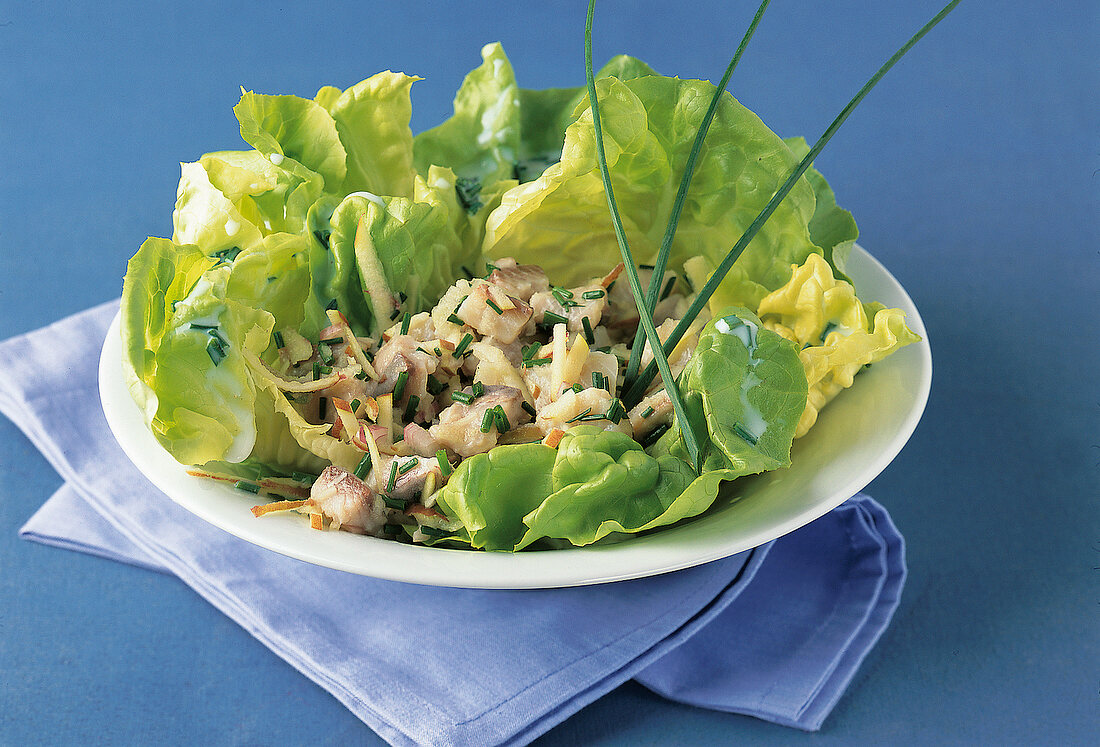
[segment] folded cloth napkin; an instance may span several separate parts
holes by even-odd
[[[631,677],[666,697],[698,706],[751,715],[810,731],[819,728],[895,611],[905,574],[903,542],[884,508],[860,494],[831,513],[784,538],[733,557],[675,573],[599,586],[531,591],[471,590],[429,587],[366,578],[303,563],[248,544],[198,519],[166,498],[132,466],[111,436],[100,408],[96,379],[99,348],[118,304],[114,301],[0,345],[0,409],[22,429],[67,482],[21,530],[24,537],[174,574],[312,680],[328,690],[382,737],[394,744],[525,744]],[[394,637],[393,630],[431,630],[431,636]]]

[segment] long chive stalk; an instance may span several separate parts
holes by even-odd
[[[816,158],[851,113],[889,70],[922,38],[956,7],[961,0],[951,0],[886,61],[846,105],[795,168],[701,288],[685,314],[663,345],[666,355],[674,349],[694,320],[713,294],[740,255]],[[636,378],[623,396],[628,408],[639,402],[649,383],[655,375],[658,368],[652,362]]]
[[[771,0],[762,0],[715,90],[708,108],[700,125],[687,160],[662,241],[655,259],[646,298],[646,310],[652,316],[657,304],[673,241],[688,189],[692,180],[698,156],[722,96],[725,92],[732,74],[761,20]],[[624,376],[624,384],[629,388],[637,374],[643,347],[643,331],[640,325],[636,331],[629,361]]]
[[[605,154],[592,61],[591,30],[595,0],[590,0],[585,27],[585,67],[588,92],[592,115],[597,156],[609,209],[626,272],[644,330],[671,401],[677,422],[681,424],[681,434],[692,465],[698,470],[701,464],[701,452],[694,432],[686,415],[686,411],[675,379],[672,374],[651,317],[646,308],[642,290],[635,263],[628,245],[615,199]]]

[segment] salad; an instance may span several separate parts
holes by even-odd
[[[792,442],[813,427],[819,411],[866,367],[919,338],[905,326],[903,312],[858,298],[843,269],[858,230],[821,175],[811,168],[796,182],[724,276],[714,273],[810,148],[801,138],[783,140],[726,91],[720,94],[685,197],[678,201],[677,184],[716,88],[710,82],[661,76],[635,57],[617,56],[594,75],[600,128],[584,88],[522,89],[500,44],[490,44],[458,90],[451,119],[414,137],[410,129],[412,76],[386,71],[344,90],[325,86],[311,99],[244,92],[234,111],[249,150],[213,152],[182,165],[171,238],[149,238],[129,262],[122,298],[123,367],[129,389],[159,443],[195,474],[256,494],[255,515],[298,510],[317,531],[339,530],[428,545],[509,551],[610,542],[701,514],[716,501],[722,482],[789,466]],[[638,264],[623,265],[601,175],[605,160],[623,230]],[[626,280],[646,282],[653,272],[663,275],[652,313],[637,302]],[[637,329],[646,320],[672,350],[656,353]],[[662,258],[662,236],[675,205],[680,226]],[[699,313],[690,312],[711,277],[722,279]],[[663,374],[647,379],[639,370],[652,362]]]

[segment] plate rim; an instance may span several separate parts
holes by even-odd
[[[927,405],[932,379],[931,350],[923,320],[907,291],[876,258],[856,243],[848,265],[867,263],[867,270],[880,274],[902,301],[907,325],[923,339],[911,347],[919,348],[919,385],[909,412],[878,456],[828,497],[772,526],[723,540],[709,539],[700,545],[682,540],[676,526],[612,545],[515,553],[487,552],[416,546],[343,532],[318,533],[290,517],[267,517],[259,522],[239,501],[208,501],[211,491],[231,495],[233,489],[185,474],[187,467],[176,462],[151,434],[122,374],[120,312],[115,315],[102,346],[98,373],[101,404],[111,432],[132,463],[167,497],[207,522],[247,542],[308,563],[365,576],[432,586],[489,589],[534,589],[590,585],[645,577],[676,571],[728,557],[778,538],[823,516],[863,489],[893,461],[915,431]]]

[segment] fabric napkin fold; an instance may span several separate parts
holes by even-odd
[[[23,527],[23,537],[176,575],[284,659],[334,695],[377,733],[393,744],[525,744],[631,677],[665,697],[698,706],[751,715],[806,730],[818,729],[893,615],[905,577],[903,541],[884,508],[863,494],[802,529],[740,555],[671,574],[598,586],[534,591],[496,591],[437,588],[373,579],[309,565],[243,542],[188,513],[158,491],[133,467],[114,441],[100,408],[96,377],[99,350],[118,303],[113,301],[0,345],[0,410],[17,424],[67,482]]]

